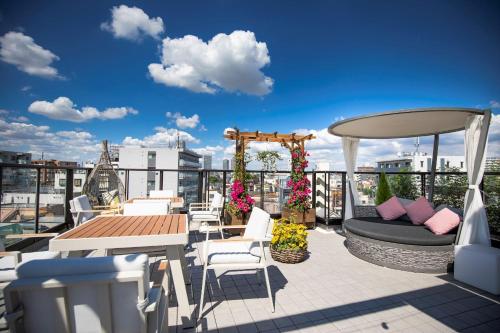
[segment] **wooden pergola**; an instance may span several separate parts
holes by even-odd
[[[315,136],[311,134],[307,135],[299,135],[294,133],[290,134],[279,134],[278,132],[270,133],[263,133],[258,131],[252,132],[240,132],[237,128],[236,130],[228,131],[224,136],[224,138],[236,141],[236,151],[237,153],[241,152],[244,153],[244,151],[249,142],[255,141],[258,142],[276,142],[287,148],[291,151],[298,147],[303,151],[304,151],[305,140],[315,139]]]

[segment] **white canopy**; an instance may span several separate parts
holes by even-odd
[[[478,186],[482,179],[484,171],[488,130],[491,118],[491,111],[468,108],[423,108],[375,114],[343,120],[331,125],[328,130],[331,134],[343,137],[344,155],[347,173],[349,177],[349,188],[355,193],[352,177],[356,164],[357,142],[359,138],[376,139],[404,138],[409,137],[434,135],[434,145],[431,175],[431,187],[429,193],[429,200],[432,201],[439,139],[439,134],[465,130],[465,156],[469,185],[465,196],[464,211],[464,222],[459,237],[459,244],[479,244],[490,245],[489,229],[483,202]],[[355,204],[356,195],[346,195],[346,211],[343,217],[348,218],[352,216],[352,209]]]

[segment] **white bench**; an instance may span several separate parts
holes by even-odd
[[[469,245],[461,245],[455,247],[454,279],[463,282],[496,295],[500,295],[500,249],[499,249],[477,244],[473,244]]]

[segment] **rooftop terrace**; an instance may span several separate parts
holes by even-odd
[[[344,238],[333,231],[318,229],[309,232],[309,245],[310,257],[303,263],[293,265],[281,264],[270,259],[269,273],[277,311],[270,313],[264,284],[259,286],[255,271],[237,271],[209,276],[208,298],[204,310],[205,315],[194,330],[182,329],[174,299],[169,310],[170,332],[372,332],[490,332],[500,330],[500,298],[479,291],[454,280],[452,274],[427,274],[406,272],[380,267],[361,260],[349,254],[344,245]],[[195,231],[190,234],[190,247],[186,253],[192,277],[192,289],[189,293],[192,309],[197,315],[201,287],[202,267],[200,260],[202,235]]]

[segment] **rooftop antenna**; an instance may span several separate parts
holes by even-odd
[[[419,152],[420,141],[420,138],[418,137],[416,137],[416,140],[415,145],[416,149],[415,152],[417,156]]]

